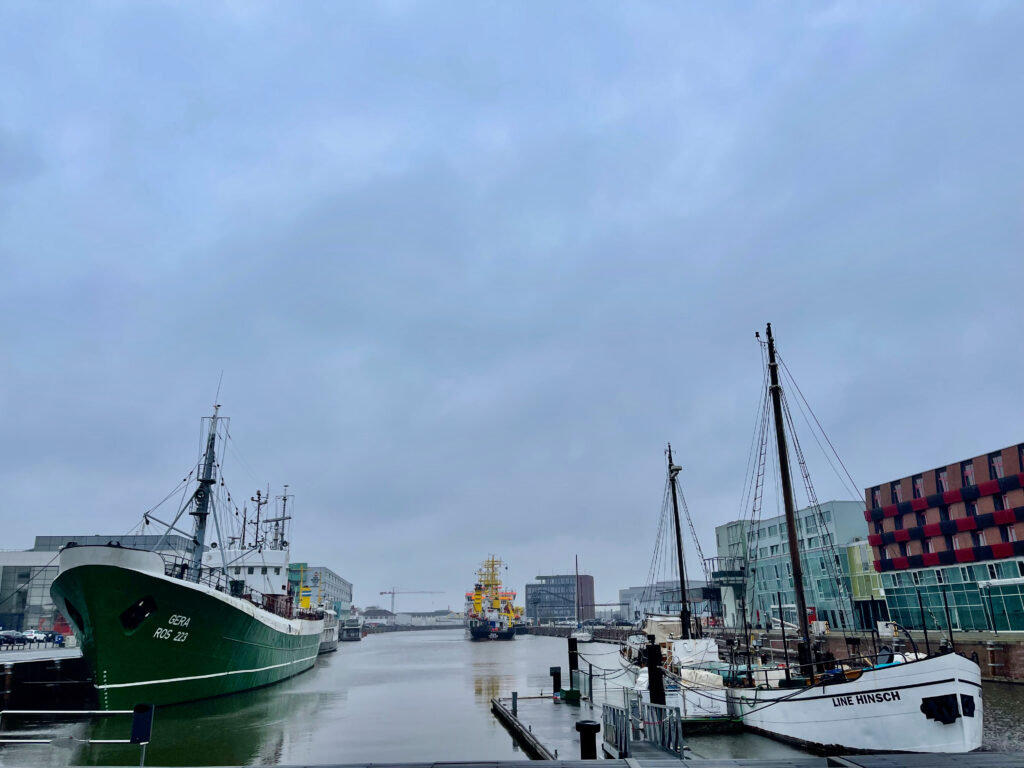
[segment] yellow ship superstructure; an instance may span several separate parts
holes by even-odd
[[[477,572],[477,579],[472,592],[466,594],[466,628],[470,638],[475,640],[492,639],[513,639],[522,613],[521,607],[518,611],[514,605],[516,594],[514,590],[503,589],[500,575],[502,561],[493,555],[489,555]]]

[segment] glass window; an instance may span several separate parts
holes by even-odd
[[[876,508],[881,506],[880,499],[880,488],[881,487],[877,486],[871,489],[871,499],[872,507]]]
[[[924,494],[923,476],[919,474],[913,477],[912,483],[913,491],[913,498],[923,498]]]
[[[917,571],[912,571],[912,578],[914,586],[919,586],[921,582],[920,573]]]
[[[241,567],[235,567],[234,569],[234,573],[237,575],[241,573]]]
[[[277,575],[279,575],[281,570],[280,567],[275,567],[274,572]]]
[[[253,566],[249,566],[247,569],[247,573],[251,575],[252,574],[254,574],[254,568]]]
[[[1004,476],[1003,463],[1002,457],[1000,452],[996,452],[989,455],[989,462],[990,478],[995,479],[1001,478]]]
[[[769,536],[773,536],[777,535],[778,531],[778,526],[776,525],[771,525],[768,529],[768,534]]]
[[[935,572],[936,580],[937,584],[944,584],[944,574],[942,569],[936,569]]]
[[[936,488],[939,493],[947,492],[949,489],[947,469],[946,468],[936,469]]]
[[[969,460],[961,463],[962,486],[965,487],[975,485],[975,476],[973,464],[973,461]]]
[[[901,493],[900,482],[892,482],[890,485],[890,489],[891,503],[896,504],[902,502]]]

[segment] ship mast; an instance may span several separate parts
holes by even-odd
[[[681,635],[682,639],[691,639],[689,610],[686,595],[686,582],[677,494],[675,478],[682,468],[673,464],[671,444],[669,443],[667,449],[668,467],[674,518],[676,551],[679,575],[680,597],[681,602],[680,609]]]
[[[787,446],[781,406],[781,393],[774,341],[770,322],[767,329],[770,383],[770,391],[773,407],[776,438],[784,502],[788,544],[794,585],[795,600],[798,620],[805,651],[801,655],[801,663],[809,658],[811,646],[809,625],[803,588],[803,577],[798,542],[794,499]]]
[[[195,505],[190,514],[195,517],[194,538],[194,545],[189,576],[190,580],[198,582],[201,574],[201,567],[205,544],[207,519],[209,514],[210,498],[215,479],[214,477],[216,429],[218,417],[219,405],[215,405],[213,415],[211,419],[203,461],[202,475],[199,479],[200,487],[195,491],[194,496]]]

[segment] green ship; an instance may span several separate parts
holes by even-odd
[[[166,529],[181,534],[177,521],[186,513],[194,517],[193,550],[183,556],[167,553],[158,546],[151,551],[122,547],[114,542],[104,546],[67,546],[60,555],[59,573],[51,587],[51,597],[70,623],[93,674],[99,705],[103,710],[129,710],[138,704],[166,705],[228,694],[275,683],[313,667],[318,653],[324,624],[322,611],[294,607],[287,586],[288,544],[285,538],[288,494],[284,493],[278,515],[260,518],[264,498],[257,492],[255,525],[242,518],[241,536],[230,536],[213,510],[217,463],[215,449],[219,419],[216,410],[210,421],[197,489]],[[206,545],[207,518],[213,518],[217,533],[229,546]]]

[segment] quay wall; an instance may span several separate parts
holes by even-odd
[[[590,630],[595,641],[618,643],[625,642],[628,635],[637,631],[631,628],[611,627],[609,628],[595,628]],[[528,634],[568,638],[574,630],[569,627],[556,627],[532,626],[525,629]]]
[[[367,634],[375,634],[392,632],[415,631],[444,630],[464,630],[464,626],[460,624],[456,625],[400,625],[396,626],[392,625],[363,625]]]

